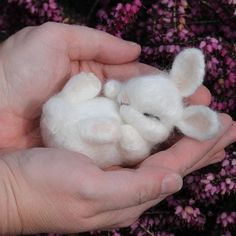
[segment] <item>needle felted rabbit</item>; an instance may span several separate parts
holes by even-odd
[[[182,99],[193,94],[203,81],[205,68],[204,57],[201,51],[197,49],[192,48],[184,50],[178,54],[169,73],[163,73],[144,76],[133,78],[125,82],[120,82],[113,80],[106,82],[103,88],[101,82],[94,74],[83,72],[71,78],[64,87],[61,92],[50,98],[43,107],[41,122],[42,137],[46,146],[56,147],[60,147],[84,154],[93,160],[98,166],[103,168],[114,165],[119,165],[128,166],[136,164],[147,157],[154,146],[166,140],[175,127],[188,136],[200,140],[204,140],[209,139],[216,135],[220,126],[217,113],[205,106],[199,105],[185,106]]]

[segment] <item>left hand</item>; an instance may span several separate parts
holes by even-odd
[[[77,26],[54,23],[46,23],[42,25],[34,27],[27,27],[13,35],[0,46],[0,124],[0,148],[26,148],[43,145],[39,130],[39,123],[42,104],[47,101],[49,97],[59,91],[70,77],[82,71],[93,72],[102,80],[109,78],[120,79],[120,80],[144,74],[159,72],[156,68],[140,63],[134,61],[140,54],[140,46],[134,43],[125,41],[103,32],[83,26]],[[206,103],[210,100],[209,92],[206,88],[202,87],[189,99],[191,103]]]
[[[54,23],[47,23],[36,27],[28,27],[18,32],[0,45],[0,97],[0,148],[4,149],[9,148],[18,148],[22,149],[42,145],[39,129],[39,121],[41,113],[41,105],[51,96],[61,89],[62,87],[71,76],[82,71],[93,72],[102,80],[109,78],[124,80],[132,77],[150,73],[158,73],[157,69],[141,63],[135,62],[140,53],[140,46],[134,43],[125,41],[103,32],[83,26],[77,26]],[[203,85],[187,101],[192,104],[202,104],[209,105],[211,97],[209,92]],[[222,153],[225,146],[222,146],[219,152]]]
[[[140,45],[120,39],[101,31],[82,26],[76,26],[54,23],[46,23],[42,25],[34,27],[27,27],[13,35],[0,46],[0,124],[0,148],[24,148],[33,146],[37,146],[42,142],[38,131],[42,105],[51,96],[61,89],[62,87],[71,76],[82,71],[93,72],[101,79],[117,75],[133,73],[138,70],[138,63],[129,63],[137,59],[140,53]]]

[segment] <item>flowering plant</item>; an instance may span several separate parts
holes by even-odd
[[[95,0],[82,0],[78,1],[68,0],[44,0],[40,1],[32,0],[0,0],[0,31],[10,34],[27,25],[37,25],[49,20],[59,22],[64,22],[84,24],[106,31],[116,36],[135,41],[142,45],[142,52],[140,60],[162,69],[167,69],[171,64],[175,55],[185,47],[197,47],[203,50],[206,58],[206,72],[205,85],[211,90],[213,97],[211,107],[219,111],[230,113],[235,119],[236,99],[236,32],[235,28],[236,22],[236,0],[230,0],[144,0]],[[86,233],[90,235],[139,235],[171,236],[178,235],[236,235],[236,147],[233,145],[227,149],[227,154],[224,161],[191,174],[184,179],[184,186],[182,191],[167,199],[157,206],[144,213],[139,220],[130,227],[125,229],[118,229],[107,233],[101,232]]]

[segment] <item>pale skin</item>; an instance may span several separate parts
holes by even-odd
[[[184,137],[168,149],[151,156],[134,168],[112,168],[105,170],[101,170],[89,159],[79,154],[63,150],[42,147],[41,139],[39,133],[39,121],[42,104],[51,96],[62,88],[63,84],[73,75],[82,71],[90,71],[94,73],[102,80],[109,78],[126,79],[140,74],[153,73],[156,69],[140,63],[134,62],[140,54],[140,46],[116,38],[105,33],[84,27],[74,26],[52,23],[48,23],[38,27],[25,28],[0,45],[0,145],[1,149],[0,170],[0,206],[1,212],[0,223],[0,234],[14,234],[48,232],[80,232],[98,229],[104,229],[127,226],[134,222],[144,211],[180,189],[182,184],[182,177],[193,171],[224,159],[224,148],[236,140],[236,125],[228,115],[221,114],[222,127],[218,137],[205,142],[200,142]],[[210,93],[206,88],[202,87],[187,101],[192,104],[210,104]]]

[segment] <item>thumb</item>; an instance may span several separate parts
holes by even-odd
[[[140,205],[147,202],[157,199],[164,194],[170,194],[176,192],[180,190],[182,186],[182,177],[178,174],[166,168],[155,166],[147,166],[143,167],[141,166],[135,170],[126,168],[113,171],[107,171],[102,179],[97,183],[97,188],[99,185],[99,191],[96,191],[96,197],[99,202],[106,201],[105,205],[103,204],[102,208],[108,210],[113,210],[126,208]]]

